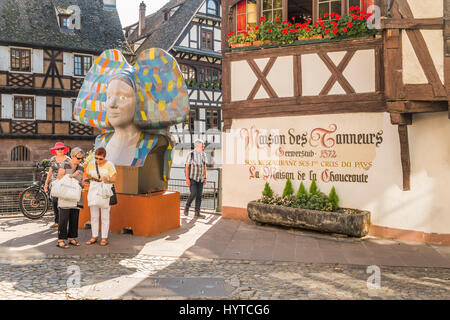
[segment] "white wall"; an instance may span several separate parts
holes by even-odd
[[[268,129],[278,129],[285,134],[292,127],[298,132],[308,132],[308,137],[314,128],[321,128],[331,130],[330,124],[336,124],[338,133],[375,133],[382,130],[383,142],[377,147],[373,145],[336,145],[333,149],[336,153],[338,158],[320,159],[320,152],[325,148],[314,148],[308,144],[304,146],[284,146],[286,150],[293,151],[312,150],[318,154],[312,158],[289,158],[299,160],[318,160],[315,165],[297,162],[295,166],[280,166],[277,170],[290,172],[305,171],[308,176],[310,170],[318,174],[318,187],[327,194],[334,184],[340,199],[340,206],[367,210],[371,211],[372,225],[431,233],[450,234],[450,204],[448,200],[450,175],[450,123],[447,112],[428,114],[416,114],[412,125],[408,126],[411,169],[411,191],[403,191],[402,169],[400,155],[400,146],[397,126],[391,124],[389,113],[359,114],[346,114],[284,117],[256,119],[234,119],[231,129],[236,129],[239,136],[241,128]],[[250,164],[231,164],[229,158],[232,153],[229,142],[229,136],[223,134],[224,139],[223,150],[223,161],[228,160],[223,166],[223,206],[246,208],[248,202],[259,198],[264,187],[265,179],[250,179]],[[322,182],[321,173],[327,169],[338,173],[367,174],[369,183],[345,182]],[[285,182],[285,178],[268,182],[277,194],[282,194]],[[353,162],[352,168],[338,166],[334,166],[333,161]],[[365,169],[354,167],[356,161],[373,162]],[[296,177],[293,183],[296,191],[300,183]],[[263,173],[263,166],[257,164],[256,169]],[[307,189],[310,184],[309,178],[305,183]]]
[[[443,17],[443,0],[407,0],[413,14],[414,18],[418,19],[423,18],[436,18]]]

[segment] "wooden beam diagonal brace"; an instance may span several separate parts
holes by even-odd
[[[262,85],[265,90],[270,98],[278,98],[276,93],[266,78],[274,64],[276,60],[276,57],[271,57],[268,62],[263,71],[261,71],[253,59],[248,59],[247,61],[257,78],[257,81],[254,87],[248,96],[247,100],[253,100],[261,85]]]
[[[319,95],[327,95],[332,88],[336,81],[340,84],[347,94],[354,94],[355,92],[354,88],[350,84],[344,76],[343,72],[348,65],[351,59],[355,55],[356,50],[350,50],[352,51],[347,51],[344,57],[337,67],[325,52],[319,52],[318,55],[326,65],[332,74],[330,78],[322,90]]]

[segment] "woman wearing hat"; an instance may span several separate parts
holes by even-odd
[[[69,147],[65,146],[63,142],[57,142],[54,147],[49,150],[54,156],[50,160],[50,167],[44,187],[44,191],[48,193],[48,188],[53,181],[57,180],[58,174],[59,169],[64,169],[66,165],[70,166],[70,158],[66,155],[69,151]],[[58,202],[58,198],[52,198],[52,203],[54,211],[55,217],[55,223],[50,228],[54,228],[58,227],[59,219]]]

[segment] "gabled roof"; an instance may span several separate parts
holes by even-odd
[[[158,11],[146,17],[145,28],[143,34],[147,38],[145,40],[136,52],[136,56],[143,50],[153,47],[157,47],[169,51],[183,31],[188,25],[205,0],[171,0],[163,7]],[[165,12],[177,6],[179,6],[175,13],[166,21],[164,19]],[[136,30],[127,38],[131,43],[140,38],[137,36],[138,30]]]
[[[99,53],[108,49],[118,49],[127,55],[133,54],[124,37],[117,10],[104,10],[103,1],[97,0],[0,0],[0,42],[11,43],[17,45],[44,47],[51,47],[86,52]],[[65,8],[67,9],[71,5],[78,5],[81,11],[81,30],[65,30],[61,33],[57,17],[57,12]]]

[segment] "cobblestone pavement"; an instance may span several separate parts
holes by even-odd
[[[363,266],[331,264],[308,264],[293,262],[282,262],[239,260],[200,259],[123,254],[108,254],[88,256],[54,256],[18,258],[6,257],[0,258],[0,299],[158,299],[176,298],[193,299],[386,299],[450,299],[450,269],[442,268],[380,267],[380,288],[368,289],[367,281],[372,274],[367,273],[367,267]],[[158,288],[161,296],[155,296],[148,284],[144,285],[146,280],[176,279],[174,278],[197,281],[201,278],[210,281],[217,280],[223,283],[223,292],[212,296],[192,292],[184,295],[168,286]],[[77,283],[73,277],[80,274],[80,289],[68,289],[68,285]]]

